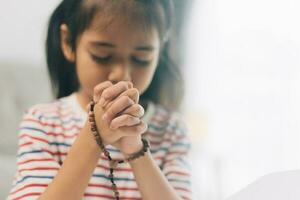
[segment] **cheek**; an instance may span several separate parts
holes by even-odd
[[[92,92],[94,87],[98,84],[104,81],[106,81],[106,79],[108,72],[102,67],[101,67],[96,63],[92,60],[88,54],[79,54],[76,58],[76,66],[77,74],[80,84],[81,88],[85,90],[89,93]]]
[[[155,66],[151,66],[144,69],[135,70],[132,75],[132,79],[134,86],[135,87],[139,90],[140,94],[141,95],[149,86],[153,78],[156,67]]]

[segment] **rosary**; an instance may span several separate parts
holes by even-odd
[[[108,159],[109,161],[110,171],[109,178],[111,182],[111,186],[116,200],[119,200],[120,198],[118,190],[114,180],[114,173],[113,175],[114,170],[118,164],[126,162],[132,161],[142,156],[147,152],[150,147],[149,142],[144,138],[141,139],[143,144],[143,148],[139,151],[133,154],[127,158],[123,160],[113,160],[108,150],[106,149],[102,139],[98,131],[96,124],[94,110],[95,102],[92,100],[89,104],[89,110],[88,114],[89,118],[89,121],[91,125],[91,131],[94,136],[95,139],[101,150]]]

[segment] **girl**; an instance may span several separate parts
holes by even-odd
[[[169,35],[172,25],[173,4],[171,0],[63,0],[50,17],[46,46],[47,54],[47,62],[53,88],[57,98],[54,102],[36,105],[27,110],[20,125],[17,170],[8,199],[72,200],[77,199],[136,199],[159,200],[191,199],[191,191],[188,156],[190,144],[185,125],[177,111],[182,95],[182,83],[181,74],[168,55],[170,44]]]

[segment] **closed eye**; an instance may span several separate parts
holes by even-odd
[[[107,63],[111,60],[112,56],[106,56],[100,57],[102,56],[96,56],[92,54],[91,55],[92,58],[95,62],[100,63]]]
[[[133,62],[139,65],[145,66],[150,64],[150,61],[141,59],[134,57],[131,58]]]

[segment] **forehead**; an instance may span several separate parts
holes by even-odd
[[[125,17],[115,16],[104,16],[99,14],[95,16],[87,30],[85,30],[83,34],[86,40],[103,40],[112,42],[118,44],[130,46],[134,45],[143,44],[151,44],[154,46],[159,46],[159,35],[157,30],[154,26],[148,25],[145,23],[140,22],[140,20],[130,19]]]

